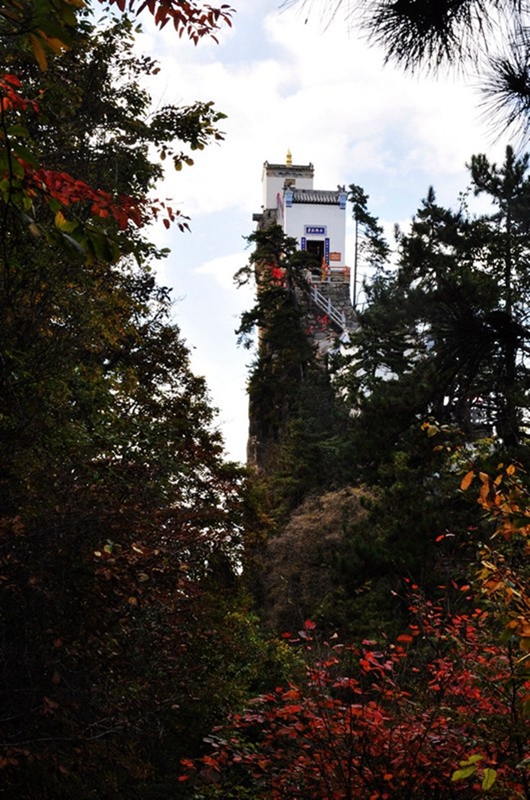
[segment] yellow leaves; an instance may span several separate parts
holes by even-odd
[[[504,620],[505,630],[518,639],[520,650],[525,654],[522,659],[530,658],[530,594],[524,574],[520,574],[513,566],[510,558],[506,558],[501,545],[497,547],[481,547],[481,558],[476,576],[483,596],[493,599],[504,607],[502,614],[508,617]],[[506,543],[516,539],[519,543],[524,538],[530,537],[530,495],[526,483],[520,476],[522,469],[518,464],[498,464],[498,474],[493,478],[482,472],[478,473],[481,484],[477,500],[486,513],[486,518],[495,525],[491,539],[502,538]],[[475,474],[467,472],[460,485],[468,488]],[[530,545],[526,545],[522,552],[526,556],[530,555]],[[493,779],[490,774],[488,781]]]
[[[65,42],[58,38],[49,36],[43,33],[42,32],[41,37],[43,40],[52,51],[54,53],[57,55],[66,50],[69,49]]]
[[[77,12],[87,6],[83,0],[41,0],[35,0],[29,4],[9,3],[7,8],[3,9],[2,16],[9,18],[13,25],[21,27],[20,33],[26,34],[37,64],[42,71],[46,70],[48,65],[47,58],[48,52],[58,55],[71,47],[73,42],[71,32],[77,25]]]
[[[47,68],[47,60],[45,52],[41,38],[32,32],[29,36],[33,52],[36,60],[40,69],[44,72]]]
[[[426,433],[428,437],[432,437],[436,435],[439,431],[438,427],[434,425],[428,423],[424,423],[421,427]]]
[[[57,55],[69,49],[69,45],[61,39],[56,37],[47,35],[42,29],[29,34],[30,43],[36,60],[40,69],[45,72],[48,66],[47,61],[46,48],[50,50]]]
[[[63,233],[72,233],[78,226],[77,222],[67,220],[62,211],[60,210],[55,213],[54,221],[56,228]]]
[[[449,429],[448,426],[440,425],[432,418],[430,418],[430,421],[425,421],[420,425],[420,429],[426,432],[427,436],[431,437],[436,435],[437,433],[442,432],[447,433]]]

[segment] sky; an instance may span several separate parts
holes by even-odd
[[[476,75],[411,76],[384,62],[384,53],[369,46],[340,11],[331,22],[319,12],[330,3],[315,0],[311,14],[301,5],[285,9],[279,0],[234,0],[233,27],[220,30],[218,44],[203,39],[196,47],[177,36],[169,26],[160,33],[146,19],[138,47],[157,59],[161,68],[149,87],[156,105],[211,101],[228,117],[219,124],[226,138],[193,155],[196,164],[179,172],[168,172],[158,194],[190,217],[190,233],[155,228],[152,239],[172,252],[159,270],[160,282],[172,288],[175,319],[192,353],[193,371],[206,377],[213,403],[219,410],[219,422],[230,458],[244,462],[247,432],[246,380],[253,353],[238,347],[235,334],[239,315],[252,304],[252,290],[235,288],[233,274],[246,263],[249,253],[245,239],[253,230],[252,214],[261,210],[263,162],[284,163],[288,148],[295,164],[314,163],[316,189],[335,189],[340,184],[359,184],[369,194],[369,211],[379,218],[390,238],[396,222],[404,229],[432,185],[441,204],[457,207],[459,194],[469,183],[466,165],[472,154],[483,152],[496,162],[502,161],[507,139],[496,140],[481,111]],[[353,255],[353,223],[347,222],[347,254]]]

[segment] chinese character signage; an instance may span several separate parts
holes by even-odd
[[[304,231],[306,235],[321,235],[326,236],[326,226],[317,226],[313,225],[311,226],[304,226]]]

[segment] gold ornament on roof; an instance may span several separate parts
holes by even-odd
[[[292,155],[290,150],[287,150],[286,159],[286,164],[287,166],[291,166],[292,164]]]

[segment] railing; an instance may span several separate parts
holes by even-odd
[[[323,264],[320,274],[316,280],[317,283],[350,283],[350,269],[348,266],[340,267],[339,268]],[[313,276],[313,280],[315,280],[314,275]]]
[[[315,302],[327,315],[334,323],[344,329],[346,326],[346,322],[345,313],[339,310],[331,303],[330,299],[322,294],[315,286],[311,286],[311,297]]]

